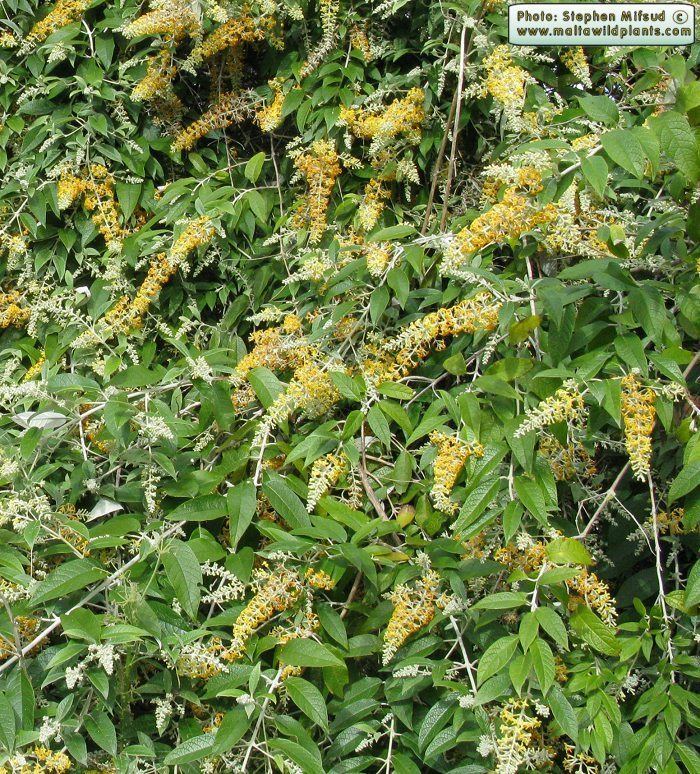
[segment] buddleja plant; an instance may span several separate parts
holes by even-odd
[[[697,385],[700,288],[698,281],[698,47],[517,48],[507,45],[506,4],[237,0],[3,0],[0,60],[0,442],[0,769],[4,772],[444,772],[697,772],[700,473]]]

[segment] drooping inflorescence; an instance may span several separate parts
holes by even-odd
[[[622,378],[621,387],[620,408],[623,422],[625,445],[633,472],[636,478],[644,480],[649,473],[652,453],[651,439],[655,423],[656,413],[655,407],[656,395],[652,389],[643,387],[639,378],[634,372]]]

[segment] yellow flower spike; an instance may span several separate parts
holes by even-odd
[[[484,453],[483,446],[477,442],[469,443],[463,441],[455,436],[449,436],[434,430],[430,435],[430,442],[437,447],[438,452],[434,465],[434,483],[431,491],[431,495],[436,508],[448,514],[454,514],[458,508],[457,504],[450,500],[450,495],[460,473],[464,466],[467,459],[472,456],[481,457]]]
[[[282,84],[279,80],[275,79],[268,84],[273,91],[273,99],[266,105],[255,113],[255,118],[261,130],[265,132],[270,132],[275,130],[282,122],[282,110],[285,100],[285,96],[282,90]]]
[[[313,143],[308,151],[298,156],[294,162],[296,168],[307,183],[307,192],[301,199],[292,220],[293,227],[297,229],[308,229],[310,233],[309,240],[313,245],[320,241],[327,227],[326,217],[332,191],[342,170],[339,157],[332,142],[325,140],[318,140]]]
[[[421,133],[421,126],[425,120],[425,112],[423,107],[424,93],[421,88],[411,88],[404,98],[395,100],[385,108],[376,112],[370,109],[341,107],[339,119],[339,123],[347,125],[351,134],[361,139],[376,140],[383,142],[390,140],[400,135],[404,135],[409,142],[416,143],[420,141]]]
[[[84,12],[91,4],[93,0],[58,0],[49,13],[32,27],[22,42],[21,51],[25,53],[44,41],[53,33],[82,18]]]
[[[436,603],[440,580],[438,573],[433,570],[428,570],[417,582],[413,588],[402,584],[396,586],[389,596],[394,607],[384,637],[384,643],[382,653],[382,660],[384,665],[390,662],[398,650],[412,634],[432,621],[436,613]]]
[[[186,0],[154,0],[151,4],[153,10],[137,18],[123,28],[123,35],[129,39],[143,36],[162,35],[167,39],[178,42],[199,32],[201,27],[199,19],[193,8],[193,4]]]
[[[251,112],[251,108],[247,98],[233,92],[226,92],[221,95],[201,117],[177,133],[172,142],[172,148],[177,151],[190,150],[201,139],[214,130],[226,128],[247,118]]]
[[[330,453],[314,461],[312,465],[308,484],[307,511],[311,513],[320,499],[337,483],[342,474],[346,471],[348,461],[344,452],[337,453]]]
[[[633,373],[624,377],[621,381],[621,408],[626,448],[634,475],[637,479],[642,480],[646,478],[650,470],[652,452],[651,439],[655,423],[656,412],[655,407],[656,396],[653,390],[643,387],[638,377]]]
[[[565,581],[571,593],[575,595],[569,602],[570,609],[575,609],[579,604],[583,603],[595,612],[609,626],[615,629],[617,622],[617,612],[615,608],[615,601],[612,597],[607,583],[597,577],[596,573],[590,573],[584,569],[574,578]]]

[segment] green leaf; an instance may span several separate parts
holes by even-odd
[[[324,774],[324,770],[321,761],[320,753],[314,754],[301,745],[289,739],[277,737],[269,740],[268,745],[272,750],[279,750],[286,757],[294,763],[298,765],[305,774]]]
[[[52,571],[41,581],[35,586],[30,601],[35,606],[43,605],[49,601],[66,596],[91,584],[106,577],[106,572],[87,559],[76,559],[67,562]]]
[[[544,640],[540,639],[533,642],[529,652],[532,656],[534,669],[538,679],[543,694],[546,695],[554,681],[555,677],[555,663],[554,656],[550,647]]]
[[[554,540],[547,544],[545,551],[549,560],[554,563],[559,564],[570,564],[589,565],[593,563],[593,559],[587,550],[580,541],[570,538],[562,537]]]
[[[261,151],[250,158],[244,168],[244,176],[252,183],[256,183],[260,175],[266,157],[265,153]]]
[[[601,142],[605,151],[612,160],[621,167],[639,178],[643,176],[645,161],[644,151],[638,139],[629,130],[615,129],[602,135]]]
[[[116,756],[117,752],[117,736],[115,727],[108,715],[104,712],[94,711],[85,718],[85,727],[92,740],[102,749],[112,756]]]
[[[168,520],[179,521],[199,522],[217,519],[227,515],[227,505],[226,498],[221,495],[214,494],[196,497],[184,503],[177,507],[167,515]]]
[[[547,703],[551,711],[554,718],[564,733],[568,735],[575,743],[578,739],[578,720],[574,709],[558,685],[555,682],[551,687],[547,696]]]
[[[135,210],[138,203],[142,188],[142,184],[138,183],[125,183],[117,182],[115,185],[115,190],[119,204],[121,208],[125,222],[129,219]]]
[[[14,748],[16,729],[16,720],[14,710],[8,698],[4,692],[0,692],[0,743],[6,751],[12,752]]]
[[[286,691],[296,706],[317,725],[328,731],[328,715],[325,702],[321,693],[315,686],[306,680],[298,677],[288,677],[284,683]]]
[[[583,173],[587,181],[600,198],[604,198],[609,172],[608,166],[604,158],[599,155],[587,156],[582,160],[581,167]]]
[[[595,121],[610,125],[616,124],[619,119],[619,111],[617,105],[610,97],[603,95],[587,95],[578,98],[580,104],[587,115]]]
[[[669,504],[688,494],[700,485],[700,460],[694,460],[683,467],[672,483],[669,490],[668,499]]]
[[[212,750],[212,755],[218,756],[224,754],[233,748],[243,737],[250,726],[251,720],[248,716],[244,708],[239,706],[228,712],[224,716],[216,732],[214,744]]]
[[[281,393],[285,391],[286,385],[276,377],[274,373],[268,369],[263,367],[258,367],[250,370],[248,374],[248,380],[257,398],[266,409],[270,407]]]
[[[527,603],[527,595],[523,592],[499,592],[486,596],[473,605],[472,609],[498,610],[505,609],[510,609],[522,606]]]
[[[162,556],[163,564],[168,578],[182,607],[191,617],[195,617],[200,603],[200,587],[203,580],[200,565],[192,549],[185,543],[179,540],[172,540],[169,544],[167,550]]]
[[[415,228],[412,226],[403,224],[396,225],[381,229],[369,237],[366,241],[373,242],[390,241],[404,238],[415,234]]]
[[[693,566],[690,572],[685,590],[684,603],[685,608],[688,609],[700,604],[700,561],[697,561]]]
[[[540,627],[560,646],[565,649],[568,649],[568,637],[565,625],[559,615],[552,609],[548,607],[538,607],[535,612],[536,617]]]
[[[235,550],[240,540],[243,536],[251,523],[256,511],[256,491],[252,482],[241,482],[229,490],[226,495],[229,518],[231,548]]]
[[[519,499],[531,514],[543,525],[548,524],[547,515],[546,500],[541,488],[537,482],[531,479],[521,476],[517,476],[514,481],[515,489]]]
[[[614,656],[618,654],[620,646],[616,639],[614,630],[608,626],[594,613],[584,605],[580,605],[572,615],[570,619],[571,628],[589,645],[596,650],[604,654]]]
[[[311,524],[306,508],[300,499],[281,476],[273,471],[269,471],[267,480],[262,487],[263,492],[270,502],[272,507],[293,529],[310,526]]]
[[[391,431],[388,423],[380,407],[375,403],[370,409],[367,416],[368,423],[375,436],[381,440],[384,445],[389,448],[391,444]]]
[[[700,176],[700,161],[698,143],[693,130],[685,116],[673,110],[669,110],[649,119],[649,123],[658,138],[661,150],[670,157],[683,175],[691,182],[697,181]]]
[[[203,734],[188,739],[181,744],[165,756],[164,760],[164,764],[169,766],[182,765],[196,761],[212,754],[215,737],[211,734]]]
[[[279,656],[281,662],[292,666],[311,667],[344,667],[344,662],[333,654],[328,647],[314,640],[297,638],[290,641],[282,646]]]
[[[515,653],[520,639],[516,635],[512,635],[500,639],[491,644],[479,659],[477,673],[477,682],[480,685],[490,677],[503,669],[509,662]]]
[[[534,613],[532,612],[527,612],[521,619],[518,634],[523,651],[527,652],[537,635],[539,625]]]

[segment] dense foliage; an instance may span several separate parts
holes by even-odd
[[[700,316],[698,272],[700,87],[694,76],[699,47],[525,49],[507,45],[506,6],[501,3],[314,0],[3,0],[0,44],[0,772],[454,772],[699,772],[698,661],[700,438],[694,383]]]

